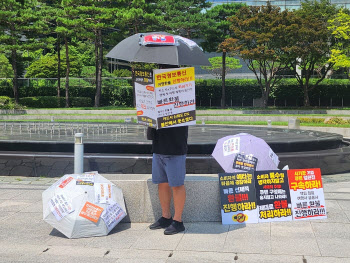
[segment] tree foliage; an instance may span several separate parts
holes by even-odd
[[[216,5],[212,8],[208,9],[205,14],[205,20],[208,25],[206,29],[202,32],[203,40],[201,43],[202,48],[206,51],[210,52],[214,52],[218,51],[219,46],[225,39],[230,37],[231,32],[229,28],[231,24],[228,20],[228,18],[234,16],[238,11],[242,7],[247,5],[239,3],[229,3],[225,4]]]
[[[222,57],[211,57],[213,58],[209,58],[209,63],[210,61],[211,66],[201,66],[201,68],[206,70],[210,72],[213,75],[221,79],[222,77],[223,72],[222,61],[223,60]],[[231,57],[226,57],[226,61],[225,74],[226,75],[230,72],[234,71],[233,70],[241,68],[242,66],[240,63],[239,59],[238,59]]]
[[[40,48],[45,46],[44,42],[40,41],[40,34],[46,26],[45,21],[42,17],[38,3],[36,0],[25,0],[21,2],[14,0],[2,0],[0,3],[0,51],[9,53],[13,71],[13,90],[15,101],[18,104],[18,85],[17,80],[19,76],[18,73],[18,60],[22,53],[26,51]]]
[[[205,0],[190,0],[186,1],[172,0],[159,0],[157,3],[157,7],[161,12],[162,17],[163,15],[163,23],[162,25],[165,30],[166,31],[170,32],[184,36],[188,38],[195,38],[201,35],[201,32],[207,28],[208,24],[205,18],[203,11],[211,6],[211,3]]]
[[[347,71],[350,80],[350,15],[343,10],[341,10],[334,19],[329,20],[329,27],[328,27],[331,31],[333,36],[335,37],[337,41],[335,46],[331,51],[331,56],[329,62],[335,64],[335,68],[345,68]]]
[[[10,65],[9,61],[4,54],[0,54],[0,78],[13,78],[13,70],[11,64]]]
[[[287,39],[284,37],[283,30],[286,26],[286,23],[289,12],[284,10],[282,13],[279,7],[272,6],[268,2],[267,6],[255,7],[257,6],[247,6],[243,7],[237,12],[235,16],[229,18],[230,28],[234,37],[228,38],[222,43],[222,47],[233,54],[237,55],[242,58],[249,68],[255,75],[258,81],[265,107],[267,106],[269,94],[273,87],[280,78],[278,74],[284,69],[284,65],[280,61],[281,57],[283,53],[282,48],[287,44]]]
[[[301,9],[295,11],[293,14],[295,14],[289,27],[286,28],[285,33],[289,41],[287,46],[283,49],[285,53],[284,60],[287,65],[295,72],[295,76],[304,94],[304,106],[309,106],[310,104],[308,93],[318,85],[324,79],[334,66],[334,62],[328,61],[328,57],[335,44],[335,39],[328,29],[328,20],[334,18],[338,10],[335,5],[332,5],[329,0],[313,1],[307,0],[302,3]],[[318,81],[313,84],[309,83],[311,78],[316,71],[318,74]]]

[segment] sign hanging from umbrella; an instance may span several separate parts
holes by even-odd
[[[203,51],[194,41],[177,35],[173,35],[165,32],[150,32],[148,33],[142,33],[136,34],[125,39],[115,46],[105,57],[132,62],[138,62],[162,64],[173,65],[204,65],[211,66]]]

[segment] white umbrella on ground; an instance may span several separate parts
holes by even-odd
[[[64,176],[42,193],[43,207],[43,219],[52,226],[69,238],[76,238],[107,235],[126,215],[126,210],[122,190],[105,178],[96,172],[91,172],[82,174],[68,174]]]

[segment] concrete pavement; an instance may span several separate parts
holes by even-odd
[[[230,225],[223,225],[218,222],[207,222],[185,223],[186,232],[171,236],[165,236],[162,230],[148,230],[148,223],[127,223],[119,224],[108,236],[78,239],[68,239],[42,220],[42,212],[41,193],[58,178],[8,177],[0,175],[0,262],[239,262],[275,262],[326,263],[350,262],[350,174],[323,176],[325,196],[328,216],[328,220],[315,220],[311,221],[250,224],[244,226]]]

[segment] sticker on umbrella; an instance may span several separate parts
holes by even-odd
[[[122,190],[105,178],[96,172],[91,172],[82,174],[73,174],[65,175],[43,192],[42,196],[43,202],[43,219],[53,227],[69,238],[77,238],[108,235],[107,234],[127,215]]]
[[[230,173],[255,170],[257,171],[264,170],[278,170],[278,166],[279,162],[278,157],[264,140],[262,139],[246,133],[239,133],[241,134],[232,135],[224,137],[218,140],[214,149],[212,155],[226,173]],[[251,160],[249,160],[249,156],[251,156]]]

